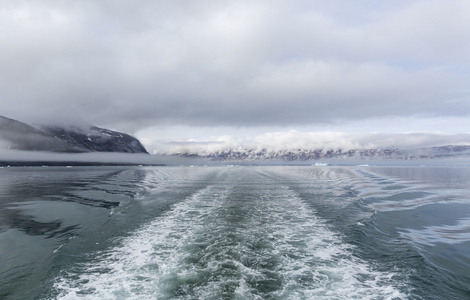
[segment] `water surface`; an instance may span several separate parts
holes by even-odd
[[[287,167],[138,167],[8,168],[0,169],[0,299],[467,299],[470,295],[470,169],[443,167]]]

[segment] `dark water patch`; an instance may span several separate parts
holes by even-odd
[[[462,270],[461,266],[468,265],[468,257],[452,255],[456,253],[468,253],[468,239],[465,235],[460,237],[458,232],[464,232],[466,227],[459,221],[468,219],[470,210],[465,200],[459,197],[460,191],[447,181],[448,186],[442,184],[442,174],[436,176],[435,170],[430,170],[419,168],[410,170],[393,168],[388,170],[378,169],[381,173],[385,171],[390,172],[396,179],[403,181],[408,176],[412,176],[407,184],[409,191],[405,193],[397,193],[363,202],[365,208],[375,210],[372,218],[360,221],[367,226],[358,227],[359,233],[352,238],[362,246],[357,249],[362,250],[361,256],[368,255],[376,253],[377,259],[383,260],[388,257],[384,253],[390,256],[390,263],[403,270],[409,270],[410,287],[413,297],[425,299],[464,299],[469,295],[468,281],[468,272]],[[447,234],[438,231],[444,228],[457,230]],[[405,254],[409,253],[417,255],[396,255],[401,253]],[[434,175],[429,177],[429,170]],[[446,175],[449,170],[443,170]],[[456,185],[461,185],[461,181]]]
[[[383,189],[381,190],[401,190],[409,188],[409,186],[403,185],[392,183],[391,184],[381,188]]]

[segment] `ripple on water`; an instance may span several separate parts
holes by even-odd
[[[237,181],[237,176],[229,177],[200,190],[184,200],[173,205],[172,209],[120,241],[119,245],[104,252],[93,254],[89,261],[73,271],[64,272],[55,285],[61,299],[72,299],[79,297],[86,299],[222,299],[226,298],[245,299],[329,299],[333,298],[368,299],[401,297],[398,287],[401,283],[395,282],[391,273],[373,271],[368,264],[352,254],[351,246],[343,243],[340,235],[335,233],[291,190],[276,180],[251,174],[253,180]]]

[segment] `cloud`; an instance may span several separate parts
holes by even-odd
[[[177,141],[171,140],[147,141],[146,148],[155,154],[172,154],[183,153],[204,155],[229,150],[235,150],[242,151],[249,150],[273,152],[303,150],[327,150],[382,149],[414,149],[450,145],[470,145],[470,134],[459,134],[425,133],[353,133],[328,131],[314,132],[300,132],[295,130],[270,132],[247,137],[228,135],[183,139]]]
[[[57,153],[34,151],[25,151],[4,149],[0,149],[0,165],[7,165],[18,162],[20,166],[23,163],[27,164],[27,162],[43,163],[46,165],[51,162],[56,163],[60,162],[67,163],[85,163],[108,164],[148,164],[152,165],[165,164],[174,164],[189,163],[185,160],[169,157],[141,154],[115,153],[101,153],[97,152],[93,153],[82,153],[78,154],[64,153]]]
[[[3,1],[0,16],[0,91],[3,115],[22,120],[81,119],[100,126],[132,133],[144,128],[159,125],[216,126],[283,126],[358,121],[382,117],[412,117],[417,115],[439,117],[467,117],[470,113],[469,89],[470,45],[468,38],[470,5],[464,0],[399,1],[372,4],[368,1],[349,2],[311,1],[155,1],[140,0],[131,2],[115,1],[27,1]]]

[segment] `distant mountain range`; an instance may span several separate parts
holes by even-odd
[[[93,126],[70,126],[48,125],[34,126],[12,119],[0,116],[0,148],[29,151],[40,151],[70,153],[103,152],[138,153],[148,153],[141,143],[135,138],[127,134],[114,131]]]
[[[91,153],[104,152],[127,153],[148,153],[142,144],[135,138],[127,134],[94,126],[38,125],[34,126],[12,119],[0,116],[0,149],[61,153]],[[396,147],[369,149],[313,149],[277,150],[242,148],[228,148],[223,150],[201,153],[184,152],[172,153],[160,153],[167,156],[206,159],[217,162],[255,161],[314,161],[332,159],[351,159],[366,160],[385,159],[408,160],[428,159],[463,156],[470,156],[470,145],[447,145],[415,149],[405,149]],[[2,165],[13,165],[11,160]],[[78,165],[83,165],[83,162],[74,162]],[[24,164],[24,160],[16,164],[20,165]],[[27,165],[34,165],[31,161]],[[95,162],[90,164],[99,164]]]
[[[306,149],[269,151],[265,149],[261,150],[247,149],[229,149],[222,151],[217,151],[206,154],[179,153],[171,154],[182,157],[191,157],[206,158],[215,161],[252,161],[269,160],[292,161],[309,161],[327,159],[356,159],[360,160],[387,159],[408,160],[429,159],[451,157],[470,155],[470,146],[466,145],[459,146],[451,145],[440,146],[416,149],[400,149],[396,148],[384,149],[354,149],[350,150],[338,149],[316,149],[312,150]]]

